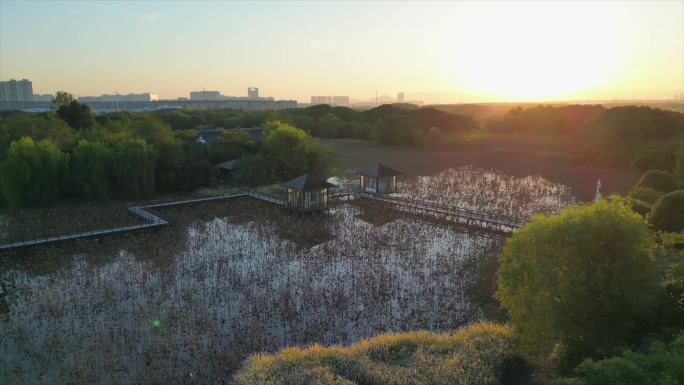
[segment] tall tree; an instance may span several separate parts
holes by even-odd
[[[5,160],[1,166],[0,188],[4,199],[11,207],[22,207],[31,204],[48,204],[54,202],[61,194],[64,180],[68,169],[68,157],[49,141],[34,142],[30,137],[24,137],[12,143]]]
[[[73,101],[68,104],[61,106],[57,111],[58,117],[66,122],[71,127],[77,130],[80,130],[88,128],[92,126],[94,122],[93,116],[90,111],[90,107],[84,104],[79,103],[75,101]]]
[[[158,157],[158,153],[153,146],[148,144],[142,139],[127,139],[117,143],[114,147],[114,152],[113,173],[115,184],[120,195],[128,197],[140,197],[149,194],[154,190],[155,184],[155,170]]]
[[[57,111],[60,107],[68,105],[75,101],[75,99],[73,95],[67,92],[63,91],[57,91],[54,96],[52,103],[52,109]]]
[[[607,353],[631,337],[641,316],[649,311],[656,292],[655,266],[651,253],[654,242],[644,219],[618,200],[601,200],[596,203],[571,207],[554,216],[536,216],[524,227],[507,240],[499,257],[498,288],[496,296],[510,315],[511,322],[518,331],[529,352],[535,354],[547,354],[559,346],[565,364],[575,365],[582,357],[596,357]]]
[[[112,161],[113,163],[112,151],[109,147],[100,143],[93,143],[83,140],[75,147],[71,157],[70,166],[69,191],[73,194],[88,199],[100,200],[112,197],[111,175]]]

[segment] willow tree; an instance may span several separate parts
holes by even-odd
[[[6,203],[12,207],[20,207],[41,204],[48,204],[57,200],[60,196],[68,168],[68,157],[51,142],[46,140],[35,142],[29,137],[24,137],[11,143],[7,156],[0,168],[0,189]]]
[[[158,152],[154,147],[148,144],[142,139],[127,139],[115,144],[113,152],[113,173],[115,184],[120,195],[128,197],[139,197],[153,193],[155,186],[155,170],[158,157]]]

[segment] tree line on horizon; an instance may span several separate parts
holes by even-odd
[[[555,144],[570,154],[572,161],[642,170],[659,169],[672,172],[684,141],[684,113],[647,107],[629,106],[607,108],[600,105],[542,105],[512,108],[501,115],[494,116],[486,111],[487,106],[431,106],[423,107],[407,104],[388,104],[366,110],[357,110],[340,106],[320,105],[303,108],[264,112],[243,112],[234,110],[172,111],[158,111],[158,115],[176,130],[207,126],[229,128],[255,126],[268,119],[276,119],[300,128],[315,137],[370,140],[379,144],[428,148],[484,148],[493,143],[508,143],[510,147],[546,149],[546,142]]]
[[[247,184],[270,183],[297,175],[287,170],[326,172],[334,162],[331,150],[316,145],[310,137],[349,138],[375,141],[380,144],[428,148],[486,146],[493,140],[527,148],[550,138],[552,143],[561,143],[576,161],[644,170],[657,169],[673,173],[684,149],[684,114],[645,107],[634,106],[606,108],[599,105],[535,106],[512,108],[501,116],[482,121],[483,108],[443,106],[384,105],[364,111],[326,105],[278,111],[206,110],[164,110],[142,113],[116,112],[93,115],[87,105],[78,103],[68,93],[58,93],[55,98],[55,109],[47,113],[0,112],[0,171],[11,178],[3,177],[3,201],[13,207],[50,203],[66,197],[90,200],[145,196],[155,193],[181,192],[217,183],[218,175],[213,165],[228,160],[239,159],[236,182]],[[204,146],[193,142],[199,130],[215,128],[266,127],[271,121],[278,121],[304,132],[303,147],[291,146],[286,159],[300,159],[296,162],[275,159],[271,154],[284,154],[237,132],[225,134],[219,143]],[[37,168],[31,175],[11,177],[11,164],[16,170]],[[29,187],[17,188],[19,184],[44,186],[42,192],[24,192]],[[316,161],[302,162],[307,156],[298,153],[314,152]],[[8,158],[16,159],[20,154],[33,160],[11,163]],[[122,165],[137,166],[139,176]],[[93,169],[100,164],[107,170]],[[46,187],[61,185],[59,189]]]
[[[171,125],[155,114],[146,113],[136,114],[126,112],[92,115],[88,107],[62,95],[56,99],[57,106],[54,111],[39,114],[17,112],[0,114],[0,205],[15,208],[53,204],[66,200],[103,201],[114,199],[139,199],[162,193],[176,193],[214,185],[222,178],[214,164],[228,160],[239,159],[236,172],[242,176],[238,182],[245,184],[271,183],[288,179],[308,171],[326,173],[336,159],[332,150],[316,142],[305,132],[289,125],[273,120],[264,115],[257,118],[266,131],[263,140],[255,140],[244,132],[228,132],[221,136],[218,142],[207,145],[196,143],[196,130],[185,129],[173,130]]]

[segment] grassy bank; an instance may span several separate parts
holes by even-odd
[[[287,348],[275,354],[262,354],[252,356],[234,378],[236,383],[241,385],[264,384],[319,384],[324,385],[337,384],[511,384],[521,371],[519,362],[512,346],[512,331],[508,327],[490,323],[479,323],[462,328],[452,333],[438,334],[425,331],[391,334],[383,334],[357,342],[347,347],[338,346],[326,347],[315,345],[305,348]]]

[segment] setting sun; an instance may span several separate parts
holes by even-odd
[[[582,4],[558,2],[496,3],[485,2],[465,9],[460,14],[463,24],[450,27],[442,41],[445,64],[453,87],[466,89],[487,99],[533,101],[605,97],[608,93],[600,90],[604,87],[621,91],[638,88],[642,84],[657,85],[665,89],[669,86],[674,92],[681,83],[681,69],[684,65],[681,50],[674,49],[673,41],[684,47],[681,31],[677,34],[677,26],[681,24],[683,9],[675,3],[671,13],[666,14],[637,3],[630,8],[623,7],[623,3],[600,3]],[[660,19],[663,24],[646,26],[647,22]],[[666,31],[672,39],[664,40]]]

